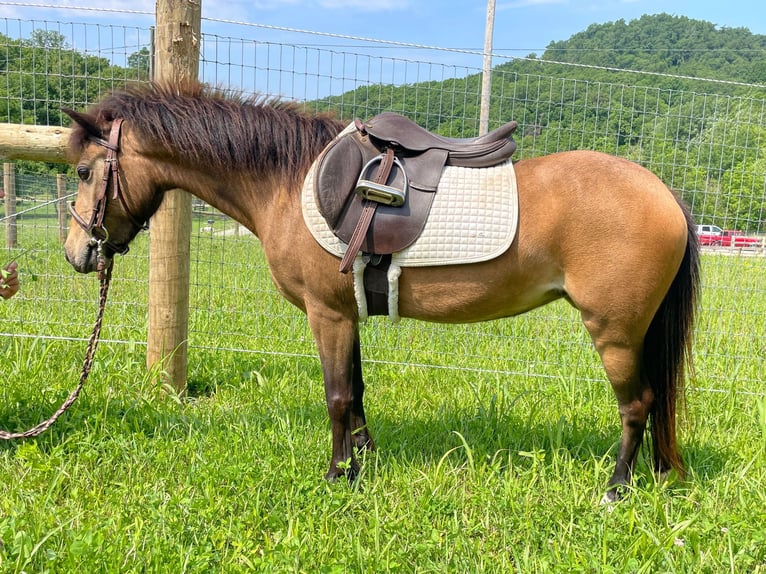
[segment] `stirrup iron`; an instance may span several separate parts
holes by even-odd
[[[403,175],[404,179],[403,189],[401,189],[371,180],[368,175],[372,168],[380,164],[385,155],[381,155],[373,158],[364,166],[357,182],[355,190],[356,194],[363,198],[378,203],[394,207],[398,207],[403,205],[405,201],[408,185],[407,176],[403,166],[400,162],[398,158],[394,157],[393,162],[399,169]]]

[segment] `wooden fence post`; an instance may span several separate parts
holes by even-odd
[[[5,193],[5,201],[6,231],[6,246],[10,248],[17,248],[17,224],[15,215],[16,213],[16,196],[15,173],[15,166],[11,163],[4,163],[3,168],[3,186]]]
[[[188,330],[191,218],[191,195],[181,190],[171,190],[166,193],[162,205],[150,222],[150,254],[147,365],[150,369],[159,368],[164,380],[179,393],[185,392],[186,381]],[[154,79],[159,82],[181,82],[198,79],[201,24],[201,0],[156,0],[156,23]]]

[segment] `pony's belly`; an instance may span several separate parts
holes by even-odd
[[[521,314],[565,296],[563,285],[560,281],[542,281],[533,283],[528,280],[503,281],[487,276],[475,276],[470,280],[460,280],[455,276],[450,280],[450,266],[439,268],[446,279],[440,282],[420,282],[406,277],[407,269],[402,275],[399,290],[399,314],[403,317],[445,323],[466,323],[492,320]]]

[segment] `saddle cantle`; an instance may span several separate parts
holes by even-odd
[[[344,273],[349,271],[358,252],[380,255],[386,255],[400,251],[411,245],[423,230],[445,165],[468,167],[490,167],[508,160],[516,149],[512,135],[517,126],[517,122],[510,122],[481,137],[460,139],[448,138],[431,133],[405,117],[391,112],[385,112],[363,123],[356,119],[355,129],[333,141],[318,160],[314,182],[314,193],[318,209],[334,233],[348,248],[339,269]]]

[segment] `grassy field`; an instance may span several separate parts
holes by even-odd
[[[766,572],[766,339],[765,259],[706,255],[703,262],[704,291],[696,351],[698,374],[688,393],[688,414],[680,437],[690,476],[657,482],[642,456],[632,494],[612,508],[597,505],[613,466],[619,432],[617,409],[594,354],[568,306],[561,304],[492,325],[447,327],[406,321],[394,327],[375,317],[363,329],[368,417],[379,450],[364,454],[361,478],[354,486],[322,480],[329,461],[330,437],[319,366],[303,318],[275,296],[264,270],[243,285],[241,269],[219,278],[228,287],[196,290],[192,329],[221,333],[215,342],[193,334],[189,368],[190,396],[180,401],[163,391],[144,365],[145,295],[135,282],[146,283],[141,243],[119,264],[95,367],[81,399],[49,432],[34,440],[0,444],[0,572],[652,572]],[[76,382],[84,350],[85,325],[95,317],[96,279],[73,276],[59,254],[28,259],[23,295],[0,305],[0,320],[11,336],[0,337],[0,429],[22,430],[49,416]],[[196,286],[217,273],[218,246],[195,239],[199,263],[192,275]],[[251,332],[246,344],[269,353],[229,351],[242,345],[241,332]],[[233,261],[259,257],[251,248]]]

